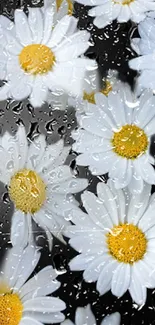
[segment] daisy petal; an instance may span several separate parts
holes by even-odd
[[[14,172],[18,170],[19,166],[19,153],[18,142],[16,141],[15,140],[14,136],[12,136],[7,132],[5,132],[2,138],[1,146],[8,152],[8,158],[6,162],[5,160],[5,172],[9,174],[11,178],[11,176],[15,173]]]
[[[146,300],[146,294],[147,296],[146,288],[140,281],[140,275],[137,273],[136,264],[137,263],[133,264],[131,271],[131,280],[130,284],[129,291],[133,300],[139,305],[141,305],[145,304]]]
[[[151,228],[146,231],[146,237],[149,239],[155,238],[155,226],[152,226]]]
[[[124,220],[126,216],[126,208],[127,202],[125,201],[128,201],[128,197],[127,196],[125,191],[124,193],[124,191],[120,189],[118,191],[118,189],[116,190],[114,183],[112,180],[108,180],[108,185],[110,188],[113,194],[114,198],[114,199],[116,202],[118,212],[117,213],[119,222],[124,223]]]
[[[45,152],[43,152],[42,158],[38,164],[37,169],[36,167],[37,172],[42,172],[44,168],[45,169],[48,169],[48,171],[52,170],[55,168],[54,164],[56,160],[56,165],[58,168],[59,164],[59,159],[61,155],[63,155],[63,150],[64,152],[65,148],[63,149],[64,144],[63,140],[59,140],[54,144],[52,144],[46,147]],[[62,163],[66,160],[67,156],[67,152],[64,153],[66,153],[65,157],[63,156],[64,160]],[[42,149],[42,146],[41,147]]]
[[[31,91],[31,84],[28,84],[27,82],[27,78],[21,77],[23,78],[19,78],[18,83],[18,84],[12,86],[14,87],[11,87],[10,92],[12,96],[15,100],[19,100],[19,101],[24,99],[28,97],[30,95]]]
[[[53,7],[51,8],[52,7],[48,8],[49,9],[45,10],[44,15],[45,19],[44,24],[44,33],[42,43],[45,44],[47,43],[49,39],[52,32],[53,19],[54,11]]]
[[[70,22],[69,29],[68,27],[67,35],[69,36],[76,32],[78,32],[77,25],[77,18],[76,18],[72,16],[72,20]],[[65,4],[65,2],[64,0],[62,4],[66,5]],[[59,18],[61,19],[64,15],[64,14]],[[60,10],[59,11],[60,13]]]
[[[138,79],[139,86],[143,88],[143,87],[146,88],[154,89],[155,87],[155,70],[151,70],[153,71],[147,69],[145,71],[144,69],[141,73],[141,74]]]
[[[148,100],[146,100],[146,101],[143,105],[143,106],[142,110],[138,110],[138,112],[135,117],[136,122],[138,122],[140,124],[141,128],[145,128],[146,125],[152,120],[155,115],[155,113],[153,109],[155,106],[155,100],[154,96],[150,96]]]
[[[3,27],[3,28],[7,29],[7,30],[12,32],[13,36],[15,32],[14,28],[14,24],[10,19],[9,20],[6,16],[2,15],[0,17],[0,23]]]
[[[68,319],[64,319],[66,320],[60,325],[74,325],[74,323]]]
[[[30,325],[28,324],[35,325],[41,325],[43,324],[33,318],[26,316],[25,316],[21,319],[20,324],[21,325]]]
[[[0,87],[0,100],[2,101],[7,99],[8,97],[9,92],[11,87],[11,84],[7,83],[5,83],[4,86]]]
[[[106,12],[107,16],[109,14],[110,16],[112,9],[112,5],[110,1],[105,1],[102,5],[93,7],[93,8],[89,10],[89,15],[92,17],[100,16],[105,14]]]
[[[129,185],[131,180],[132,174],[131,161],[125,158],[119,157],[118,157],[116,161],[113,164],[109,172],[109,177],[113,179],[115,183],[115,188],[118,189],[123,188]]]
[[[107,252],[107,248],[105,245],[105,240],[103,235],[102,237],[99,233],[100,236],[98,238],[93,236],[94,234],[89,233],[89,234],[84,235],[81,233],[81,235],[77,236],[72,237],[69,242],[72,247],[76,250],[85,254],[89,254],[91,255],[95,253],[96,254],[103,254],[106,250]],[[72,260],[70,263],[70,266],[72,266]]]
[[[78,3],[83,4],[85,4],[85,6],[89,6],[93,5],[102,4],[103,1],[100,0],[100,3],[99,0],[98,1],[96,4],[96,0],[78,0]]]
[[[108,186],[103,183],[98,183],[97,186],[97,191],[99,199],[101,199],[103,201],[106,208],[108,212],[110,217],[112,220],[113,224],[117,224],[118,223],[118,219],[117,208],[114,195],[113,194],[109,188]]]
[[[87,267],[84,272],[83,276],[86,282],[94,282],[98,280],[99,276],[102,271],[103,266],[109,261],[109,256],[106,252],[105,254],[95,258],[94,259]]]
[[[51,312],[55,313],[64,310],[66,307],[65,303],[61,300],[57,298],[51,297],[36,297],[38,298],[31,299],[27,301],[23,304],[24,309],[25,313],[26,311],[35,312],[47,312],[51,313]]]
[[[143,188],[144,185],[143,180],[137,169],[136,167],[136,169],[134,168],[132,172],[133,173],[132,176],[130,183],[129,182],[128,187],[131,193],[133,193],[137,194],[142,192]]]
[[[155,62],[153,57],[152,54],[147,54],[149,55],[144,55],[137,58],[133,59],[129,62],[129,65],[131,69],[139,70],[143,70],[147,69],[149,70],[153,69],[154,71],[155,67]]]
[[[121,319],[121,317],[119,313],[117,312],[114,313],[105,317],[101,323],[101,325],[120,325]]]
[[[140,275],[143,271],[143,277],[142,284],[146,286],[148,288],[154,288],[154,277],[155,273],[153,271],[154,262],[152,265],[152,260],[150,260],[151,268],[148,262],[148,259],[150,259],[149,253],[148,255],[147,253],[144,257],[143,260],[139,260],[136,264],[137,271],[137,275],[139,273]],[[147,259],[146,256],[146,255],[147,255]],[[153,278],[152,276],[153,274]]]
[[[114,296],[121,297],[127,290],[129,286],[130,282],[130,265],[128,264],[120,263],[117,267],[112,278],[112,285],[111,289]]]
[[[120,95],[117,93],[110,92],[108,99],[109,105],[111,109],[112,115],[115,121],[117,126],[119,127],[125,124],[126,124],[126,119],[124,106],[122,101],[121,100]]]
[[[84,308],[77,308],[75,317],[75,321],[76,325],[87,324],[92,325],[96,325],[95,317],[94,316],[91,310],[90,305],[88,305]]]
[[[140,220],[139,222],[139,226],[143,231],[144,232],[148,231],[151,228],[155,226],[154,211],[154,204],[153,204],[151,205],[150,205],[148,209],[146,211],[143,216]]]
[[[66,165],[61,165],[63,166],[58,166],[58,167],[53,169],[53,170],[46,174],[42,174],[44,175],[44,178],[46,178],[48,183],[51,184],[55,184],[62,183],[67,180],[72,179],[73,174],[71,169],[70,167]]]
[[[72,176],[72,179],[67,181],[62,182],[64,183],[54,184],[49,186],[50,191],[54,193],[64,194],[73,193],[71,194],[77,193],[85,189],[88,185],[88,180],[86,179],[81,179],[73,178]]]
[[[64,220],[66,217],[68,221],[69,219],[69,215],[72,221],[75,219],[73,218],[72,217],[73,213],[72,213],[76,208],[78,204],[77,202],[72,195],[65,195],[54,193],[50,193],[49,191],[49,195],[47,192],[47,201],[45,205],[49,211],[51,211],[52,214],[54,212],[55,214],[60,215],[64,217]],[[64,222],[65,224],[65,219]],[[48,193],[48,190],[47,191]]]
[[[29,6],[28,11],[29,9],[28,22],[31,30],[32,36],[32,42],[36,44],[41,43],[43,34],[43,16],[41,10],[38,8],[30,8]]]
[[[30,103],[31,103],[33,107],[40,107],[44,104],[47,99],[48,89],[44,81],[44,77],[37,75],[32,86],[32,91],[30,97]]]
[[[68,3],[66,1],[62,1],[61,5],[60,6],[58,11],[57,11],[57,15],[55,15],[53,25],[54,25],[59,21],[66,15],[68,14]],[[51,1],[49,0],[50,4],[51,6]],[[56,9],[58,8],[54,8],[54,10],[58,10]],[[53,3],[52,4],[53,6]]]
[[[6,185],[9,185],[11,176],[12,176],[13,172],[12,170],[7,170],[7,165],[9,162],[10,157],[9,156],[8,152],[2,147],[0,147],[1,162],[0,171],[0,181]],[[11,163],[12,165],[12,162]]]
[[[89,237],[93,237],[90,240],[90,242],[93,242],[95,238],[96,242],[96,244],[99,244],[100,239],[104,246],[105,246],[103,242],[104,239],[101,232],[99,231],[101,230],[94,227],[92,229],[92,225],[91,224],[86,226],[80,225],[72,225],[68,226],[66,230],[65,231],[65,235],[67,232],[67,236],[70,238],[74,238],[76,236],[83,236],[83,235],[87,237],[87,234]]]
[[[155,184],[155,171],[153,167],[148,161],[147,156],[143,155],[144,156],[139,157],[139,160],[138,158],[136,162],[135,160],[135,165],[138,169],[139,167],[139,171],[143,180],[149,184]]]
[[[8,32],[8,30],[4,30],[4,37],[6,37],[7,41],[6,48],[9,53],[15,55],[19,55],[20,51],[21,52],[23,48],[19,41],[17,40],[15,36]]]
[[[58,290],[60,286],[60,282],[56,281],[58,280],[50,281],[49,282],[49,278],[48,281],[49,283],[44,286],[45,287],[40,287],[40,283],[39,285],[39,289],[38,290],[38,285],[37,283],[37,288],[33,291],[31,291],[25,295],[22,299],[23,303],[24,302],[33,298],[37,297],[41,297],[46,296],[51,294],[57,290]]]
[[[66,40],[62,42],[61,47],[60,45],[57,51],[56,49],[56,56],[58,60],[62,61],[71,60],[76,58],[82,54],[87,50],[88,46],[88,41],[90,37],[90,35],[88,32],[84,31],[81,31],[76,33],[71,36]],[[75,44],[75,40],[76,38],[76,42]]]
[[[147,184],[145,184],[145,185],[142,192],[139,194],[133,194],[129,205],[127,218],[128,222],[133,224],[136,225],[144,213],[148,205],[150,196],[151,196],[151,186]]]
[[[32,43],[32,35],[29,27],[28,20],[26,14],[22,11],[24,10],[16,9],[15,12],[15,19],[16,35],[20,41],[20,43],[24,46],[26,46]]]
[[[72,96],[81,96],[82,94],[82,86],[85,75],[86,70],[92,67],[92,63],[93,64],[95,68],[95,64],[92,60],[84,58],[75,58],[75,59],[68,61],[63,62],[59,62],[59,64],[55,64],[54,71],[54,73],[49,73],[47,80],[47,84],[50,90],[52,90],[57,87],[68,93]],[[64,79],[65,77],[65,81],[64,83]]]
[[[123,5],[122,7],[121,5],[121,10],[118,16],[118,22],[123,23],[123,22],[127,22],[130,18],[131,17],[131,13],[128,5]]]
[[[64,238],[63,240],[62,232],[64,229],[66,225],[67,221],[61,216],[57,215],[53,212],[51,214],[51,211],[47,210],[47,206],[45,210],[45,208],[40,209],[35,215],[34,213],[33,217],[34,221],[43,229],[44,229],[47,235],[48,239],[50,239],[49,243],[50,249],[51,251],[53,238],[51,234],[52,234],[65,244]],[[44,215],[44,221],[42,217],[42,216]]]
[[[45,151],[46,142],[45,141],[45,136],[43,135],[41,135],[34,140],[31,143],[28,150],[28,154],[26,166],[28,169],[32,169],[32,170],[36,169],[36,168],[39,164],[42,157]]]
[[[97,16],[94,20],[94,25],[100,29],[101,28],[103,28],[110,24],[111,24],[112,20],[112,15],[100,15],[102,16]]]
[[[81,210],[77,208],[77,209],[74,208],[71,212],[70,216],[71,216],[70,220],[76,225],[81,226],[81,222],[82,222],[82,226],[84,227],[88,227],[92,228],[93,227],[93,223],[90,219],[88,214],[85,213]]]
[[[53,281],[57,276],[56,272],[53,268],[52,266],[47,266],[38,273],[32,278],[24,284],[20,291],[20,297],[25,300],[23,301],[28,300],[26,295],[30,294],[32,299],[40,296],[44,296],[53,292],[50,290],[54,288],[52,288]],[[61,283],[57,282],[58,286],[59,288],[60,284]]]
[[[18,276],[18,267],[20,263],[21,257],[21,255],[23,250],[20,246],[16,245],[18,246],[14,246],[12,249],[8,250],[7,254],[6,259],[2,268],[2,270],[5,275],[5,279],[7,280],[10,287],[13,288],[17,280]],[[10,266],[11,264],[11,268]]]
[[[19,245],[23,247],[24,247],[27,245],[28,241],[29,229],[28,230],[27,216],[22,212],[17,210],[13,215],[11,227],[11,237],[10,235],[11,242],[13,246]]]
[[[95,225],[99,226],[102,229],[106,229],[106,230],[113,227],[113,225],[107,211],[104,206],[104,205],[93,193],[86,191],[82,194],[81,198],[82,198],[83,205],[87,212],[90,216]]]
[[[19,159],[19,169],[22,169],[24,166],[26,161],[28,149],[28,146],[27,141],[25,128],[21,125],[21,127],[20,125],[16,134],[17,139],[18,143]]]
[[[146,18],[145,21],[141,22],[138,27],[138,29],[140,36],[143,40],[144,37],[144,39],[149,37],[149,40],[150,38],[153,42],[155,39],[155,31],[154,20],[150,19],[151,18]],[[150,12],[149,15],[151,14]]]
[[[52,48],[57,46],[62,40],[65,36],[69,27],[70,23],[72,19],[72,17],[67,15],[63,17],[55,27],[52,33],[52,35],[48,43],[47,44],[48,47]]]
[[[70,263],[69,263],[71,270],[80,271],[85,270],[91,263],[94,258],[94,256],[93,255],[89,255],[81,254],[79,255],[78,255],[72,259]]]
[[[111,286],[112,276],[113,278],[113,273],[117,266],[118,266],[118,262],[117,261],[113,259],[109,256],[109,261],[107,261],[105,265],[103,267],[98,279],[97,284],[97,289],[101,295],[105,294],[106,292],[110,290]]]
[[[33,271],[38,263],[38,262],[40,258],[40,253],[34,246],[30,245],[26,247],[22,254],[22,256],[19,256],[19,261],[18,268],[16,271],[16,283],[14,289],[15,292],[18,292],[19,290],[29,277],[30,275]],[[21,271],[22,269],[22,273]]]
[[[47,324],[52,324],[59,323],[64,321],[65,317],[61,312],[44,312],[40,313],[38,312],[34,312],[36,313],[32,313],[34,318],[40,321],[41,321],[41,325],[42,323]]]

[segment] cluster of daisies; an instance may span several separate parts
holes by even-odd
[[[99,28],[103,28],[117,18],[118,22],[126,22],[130,19],[138,25],[139,38],[132,39],[131,44],[139,56],[129,62],[131,68],[139,71],[135,91],[131,91],[130,87],[119,80],[117,71],[108,71],[107,77],[100,82],[97,63],[83,56],[89,46],[90,34],[84,30],[78,30],[77,25],[78,21],[73,15],[74,6],[72,0],[45,0],[43,8],[29,8],[28,16],[21,10],[15,10],[14,22],[0,15],[0,79],[4,81],[0,89],[0,100],[12,99],[19,100],[28,99],[35,108],[47,101],[55,109],[65,109],[71,105],[75,108],[78,127],[72,132],[73,146],[65,146],[63,139],[49,146],[44,136],[40,135],[32,141],[28,140],[24,125],[19,125],[17,133],[12,135],[6,132],[0,138],[0,152],[1,156],[0,179],[7,187],[9,196],[14,205],[11,227],[11,246],[1,267],[0,284],[0,325],[36,325],[58,323],[65,325],[73,325],[72,320],[66,319],[62,312],[66,307],[65,302],[50,295],[61,286],[56,279],[57,273],[50,264],[33,277],[30,277],[39,262],[41,251],[35,243],[33,228],[34,222],[46,232],[50,251],[53,245],[53,236],[57,237],[63,244],[69,243],[77,252],[77,256],[69,262],[70,270],[83,271],[83,277],[86,282],[96,282],[97,291],[102,295],[111,290],[112,294],[119,298],[128,290],[133,301],[143,307],[147,298],[147,289],[155,288],[155,195],[151,193],[151,185],[155,183],[154,159],[150,152],[151,138],[155,130],[155,10],[155,0],[131,0],[78,0],[82,4],[92,6],[87,13],[94,18],[94,24]],[[87,179],[78,178],[76,173],[65,163],[71,149],[77,153],[76,165],[88,167],[90,172],[99,179],[95,194],[86,189],[89,185]],[[75,325],[95,325],[96,321],[89,304],[83,308],[76,308]],[[120,325],[121,315],[117,312],[105,317],[101,324]],[[81,193],[82,208],[77,201],[74,194]],[[108,182],[104,182],[101,176],[108,173]]]

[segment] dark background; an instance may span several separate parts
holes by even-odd
[[[79,306],[84,306],[90,303],[97,320],[97,324],[100,324],[104,316],[110,313],[117,311],[121,312],[122,324],[127,325],[155,324],[155,292],[148,289],[148,296],[146,305],[140,309],[137,305],[133,303],[128,292],[119,300],[109,292],[105,295],[100,297],[96,289],[96,283],[88,284],[83,281],[82,272],[70,272],[68,268],[68,263],[77,253],[68,246],[61,244],[58,240],[54,239],[54,245],[51,255],[48,250],[48,245],[45,236],[39,228],[35,227],[34,230],[36,241],[39,245],[43,246],[41,259],[39,264],[37,270],[51,263],[58,271],[59,275],[58,279],[62,282],[61,288],[54,294],[65,301],[67,305],[65,312],[66,317],[74,321],[75,310]],[[99,67],[101,77],[104,76],[109,68],[118,70],[121,79],[129,83],[133,87],[136,73],[130,70],[128,66],[128,60],[135,56],[130,46],[130,38],[133,33],[137,34],[136,25],[130,22],[119,25],[116,21],[102,30],[93,26],[92,19],[87,16],[87,8],[75,3],[75,11],[74,15],[79,18],[79,28],[88,30],[91,34],[92,45],[88,50],[86,55],[97,60]],[[63,137],[66,144],[72,143],[70,136],[71,130],[76,127],[76,121],[73,108],[63,112],[54,110],[46,104],[38,109],[34,109],[27,100],[21,102],[11,101],[0,102],[0,134],[3,134],[7,129],[11,134],[16,132],[20,120],[25,124],[29,140],[41,133],[46,135],[48,143],[52,143]],[[9,245],[9,236],[10,232],[11,216],[13,212],[13,207],[9,200],[6,189],[1,183],[0,190],[0,239],[1,259]],[[44,2],[37,0],[18,1],[16,0],[0,0],[0,14],[3,14],[12,19],[16,8],[23,7],[25,11],[28,6],[41,6]],[[89,180],[89,188],[92,192],[96,192],[96,185],[99,179],[91,176],[86,168],[75,166],[75,154],[71,152],[68,159],[68,162],[72,168],[76,169],[78,177],[87,177]],[[77,199],[81,200],[79,194]]]

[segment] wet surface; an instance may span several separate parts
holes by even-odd
[[[109,292],[101,298],[96,290],[96,284],[88,284],[83,281],[82,272],[69,272],[68,263],[72,257],[76,255],[75,251],[66,245],[61,244],[58,240],[54,239],[53,252],[49,253],[47,240],[43,232],[36,226],[33,227],[37,244],[43,246],[41,259],[38,268],[42,268],[51,263],[58,271],[59,279],[62,283],[61,289],[54,294],[61,297],[67,304],[65,315],[73,320],[76,308],[90,303],[99,325],[104,315],[116,311],[121,312],[122,321],[121,325],[155,324],[155,291],[148,290],[148,296],[146,304],[140,311],[135,303],[134,305],[128,292],[120,299],[116,298]],[[27,100],[20,102],[13,101],[0,102],[0,133],[3,134],[6,130],[13,134],[17,129],[20,122],[24,124],[27,132],[28,138],[32,140],[41,133],[45,134],[48,144],[53,143],[63,137],[66,145],[71,144],[72,140],[70,136],[71,131],[76,127],[76,121],[74,109],[71,108],[67,111],[54,110],[46,104],[39,108],[34,109]],[[134,57],[135,53],[131,50],[130,43],[130,37],[135,29],[135,26],[130,22],[120,25],[115,22],[103,30],[98,30],[93,26],[91,18],[87,18],[87,10],[82,6],[75,4],[75,16],[79,18],[79,28],[88,30],[92,36],[91,40],[92,44],[86,54],[89,58],[96,58],[99,65],[100,77],[104,76],[109,68],[118,70],[121,79],[130,83],[133,88],[136,73],[128,69],[128,60]],[[1,183],[0,190],[0,246],[3,254],[9,243],[9,239],[11,219],[13,211],[13,207],[9,200],[7,193],[7,189]],[[28,5],[41,6],[42,2],[37,0],[17,1],[10,0],[0,2],[0,13],[5,15],[11,19],[13,19],[14,9],[21,6],[26,9]],[[96,189],[96,185],[99,179],[91,176],[87,169],[83,167],[77,167],[75,163],[76,154],[71,151],[67,162],[72,168],[76,170],[78,177],[86,177],[90,180],[88,189],[95,193]],[[80,199],[79,194],[76,198]]]

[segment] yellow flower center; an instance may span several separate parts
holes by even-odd
[[[120,224],[122,225],[114,226],[113,228],[109,233],[107,236],[107,242],[109,250],[109,253],[116,259],[120,262],[132,264],[137,261],[142,259],[146,251],[147,245],[147,241],[145,235],[137,226],[130,224]]]
[[[9,189],[9,194],[11,199],[14,203],[17,209],[22,211],[26,213],[34,213],[40,209],[44,202],[46,198],[46,189],[44,181],[41,178],[37,173],[31,170],[26,169],[22,169],[14,175],[11,179]]]
[[[85,100],[89,102],[90,103],[95,104],[95,94],[97,94],[93,91],[90,93],[88,93],[84,91],[83,98],[83,100]],[[103,95],[108,96],[109,92],[112,91],[112,87],[111,83],[107,80],[106,79],[104,88],[100,90],[100,93],[105,94]]]
[[[0,296],[0,325],[17,325],[19,324],[22,317],[23,307],[23,306],[17,294],[13,294],[9,293],[10,294],[4,294]]]
[[[66,0],[68,5],[68,15],[72,15],[73,13],[73,4],[71,0]],[[58,11],[61,5],[64,0],[56,0],[57,10]]]
[[[49,47],[39,44],[32,44],[24,47],[19,55],[19,60],[21,68],[26,72],[34,75],[39,74],[44,74],[51,70],[52,70],[54,64],[56,60],[54,54]]]
[[[122,2],[118,0],[117,2],[117,0],[113,0],[113,3],[116,4],[125,5],[129,5],[133,2],[136,0],[126,0],[122,1]]]
[[[124,157],[128,159],[133,159],[137,158],[140,154],[142,154],[147,150],[148,144],[148,140],[147,136],[143,130],[144,129],[142,129],[135,125],[131,125],[127,124],[122,127],[120,131],[114,133],[112,140],[111,140],[113,148],[113,151],[120,156]]]

